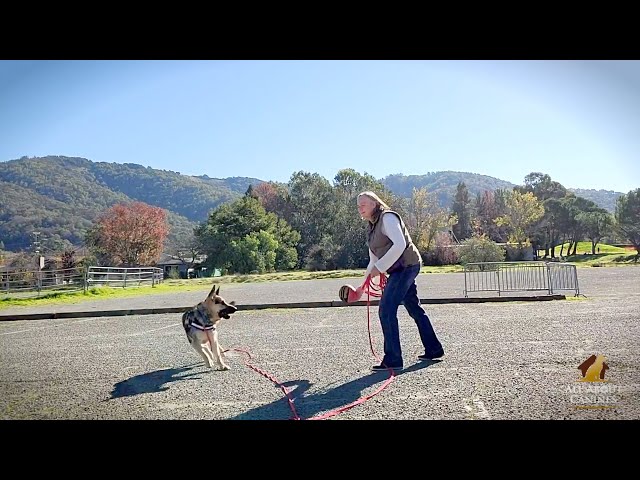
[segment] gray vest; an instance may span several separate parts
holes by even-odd
[[[401,217],[398,213],[391,210],[379,210],[373,217],[369,224],[367,245],[377,258],[382,258],[391,247],[393,243],[387,236],[382,233],[382,215],[389,213],[396,215],[400,222],[401,229],[406,243],[406,247],[400,258],[386,272],[391,273],[402,268],[418,264],[422,266],[422,258],[417,248],[413,243],[409,233]]]

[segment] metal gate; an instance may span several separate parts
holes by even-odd
[[[478,263],[469,263],[464,266],[465,288],[464,292],[466,298],[469,292],[496,291],[499,295],[503,292],[522,291],[546,291],[550,294],[562,290],[574,290],[575,296],[579,296],[579,289],[576,265],[567,263],[551,262],[480,262]]]

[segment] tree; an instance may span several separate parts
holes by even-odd
[[[471,224],[471,202],[468,190],[464,182],[459,182],[457,186],[455,198],[451,209],[453,214],[456,215],[458,222],[452,226],[453,232],[459,241],[463,240],[470,237],[472,233]]]
[[[569,243],[569,247],[567,251],[567,255],[576,255],[577,243],[585,237],[585,223],[580,220],[584,218],[582,215],[589,212],[598,212],[603,210],[594,203],[594,202],[585,198],[569,193],[561,201],[566,211],[561,222],[560,227],[563,233],[565,233]]]
[[[592,242],[592,254],[596,254],[596,247],[603,237],[609,234],[613,226],[614,222],[613,216],[604,209],[599,208],[595,211],[585,212],[578,215],[578,221],[583,225],[587,238]]]
[[[429,250],[434,238],[438,231],[444,229],[450,230],[452,225],[457,221],[455,216],[451,217],[446,210],[438,206],[435,195],[429,194],[425,187],[418,189],[413,188],[411,200],[409,202],[408,211],[405,217],[405,222],[414,243],[421,252],[425,252]]]
[[[293,229],[284,219],[276,217],[276,224],[273,232],[278,243],[276,248],[275,269],[278,271],[292,270],[298,264],[298,256],[296,247],[301,238],[300,233]]]
[[[93,265],[102,266],[114,265],[115,262],[110,252],[105,249],[107,248],[103,245],[102,236],[102,229],[100,224],[96,223],[88,229],[85,235],[84,243],[89,253],[89,255],[85,257],[84,265],[85,267]]]
[[[544,215],[544,208],[532,192],[522,194],[514,189],[506,198],[506,213],[495,220],[496,224],[500,226],[505,225],[511,228],[509,240],[518,244],[518,248],[521,249],[523,244],[527,241],[526,229]]]
[[[429,214],[429,210],[433,209],[435,204],[435,198],[432,194],[430,197],[425,187],[418,189],[414,187],[412,193],[408,206],[408,214],[406,218],[407,227],[414,243],[419,250],[423,251],[428,249],[427,234],[427,221]]]
[[[62,269],[71,269],[75,268],[77,263],[75,257],[75,250],[67,250],[62,253],[61,257]]]
[[[207,222],[196,228],[195,235],[207,256],[206,265],[212,269],[221,268],[228,272],[249,273],[253,271],[264,272],[276,269],[285,270],[293,268],[298,260],[295,248],[300,239],[300,234],[273,213],[267,212],[256,197],[245,196],[231,203],[221,205],[210,213]]]
[[[544,174],[537,172],[532,172],[525,177],[525,183],[524,187],[515,186],[514,190],[520,193],[533,193],[537,199],[543,202],[550,198],[561,199],[567,195],[567,189],[558,182],[551,180],[551,178],[548,174]]]
[[[320,243],[312,246],[304,260],[304,268],[309,271],[314,271],[335,270],[339,267],[337,262],[340,257],[340,246],[336,245],[331,237],[325,236],[320,241]]]
[[[568,225],[570,214],[567,204],[564,199],[559,199],[551,197],[543,201],[544,212],[543,216],[536,221],[530,224],[527,230],[529,237],[535,245],[536,249],[540,246],[544,247],[545,253],[545,257],[555,258],[555,248],[559,243],[564,245],[564,237],[568,236],[569,227]],[[559,241],[562,236],[563,241]]]
[[[101,214],[94,226],[87,235],[86,242],[96,256],[106,256],[117,265],[129,266],[150,265],[155,263],[161,255],[164,242],[168,232],[167,213],[164,209],[148,205],[142,202],[133,202],[128,204],[116,204]]]
[[[338,171],[333,181],[333,188],[334,196],[337,200],[334,221],[334,231],[332,235],[324,235],[310,250],[304,260],[305,267],[310,270],[324,270],[342,268],[365,268],[369,259],[366,246],[366,223],[359,216],[357,212],[357,195],[364,191],[374,191],[394,210],[396,200],[384,185],[368,173],[361,174],[352,169],[343,169]]]
[[[75,254],[76,254],[75,250],[65,250],[61,256],[62,269],[64,270],[63,278],[66,280],[70,279],[73,275],[73,272],[71,271],[77,267],[77,263],[75,258]]]
[[[372,190],[373,191],[381,190],[385,188],[372,176],[365,172],[363,175],[351,168],[339,170],[333,180],[333,184],[335,191],[339,194],[343,201],[349,204],[356,201],[357,195],[363,191]]]
[[[615,212],[616,227],[626,239],[632,243],[637,252],[636,257],[636,262],[640,256],[640,188],[630,191],[626,194],[620,196],[617,200]]]
[[[233,267],[234,271],[244,274],[249,273],[263,273],[275,271],[276,251],[279,245],[273,233],[262,230],[261,231],[248,233],[244,238],[231,240],[230,245],[230,260]]]
[[[533,172],[525,176],[524,186],[516,186],[513,190],[521,194],[532,193],[543,206],[545,211],[544,216],[529,224],[526,232],[536,252],[541,246],[545,251],[545,257],[551,255],[552,259],[555,255],[555,248],[561,237],[565,238],[568,234],[564,227],[566,227],[566,216],[565,205],[559,202],[567,196],[568,192],[566,188],[558,182],[552,180],[549,175],[537,172]]]
[[[297,246],[299,259],[302,263],[313,246],[320,244],[325,235],[332,237],[336,231],[335,217],[342,199],[337,199],[333,188],[327,179],[318,174],[300,171],[292,174],[289,184],[290,195],[293,212],[291,226],[300,233],[301,239]]]
[[[252,195],[259,199],[260,202],[266,211],[274,213],[279,217],[290,223],[293,211],[287,185],[282,183],[270,181],[261,183],[253,188]]]
[[[508,236],[504,227],[500,227],[493,221],[504,212],[504,199],[506,194],[505,190],[500,189],[493,191],[485,190],[482,194],[478,193],[475,200],[474,212],[475,216],[471,222],[472,224],[473,235],[479,237],[484,235],[496,242],[505,242]]]

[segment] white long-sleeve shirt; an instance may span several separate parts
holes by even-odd
[[[398,260],[406,248],[407,245],[401,228],[400,221],[396,215],[392,213],[386,214],[382,215],[381,232],[389,238],[394,243],[382,258],[378,258],[369,248],[369,255],[370,259],[365,274],[365,278],[369,275],[374,265],[380,272],[384,273]]]

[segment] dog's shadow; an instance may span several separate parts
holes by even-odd
[[[158,370],[138,375],[122,381],[115,384],[110,397],[105,401],[142,394],[162,392],[169,389],[168,384],[176,381],[189,380],[198,380],[203,371],[189,372],[192,368],[202,365],[197,363],[188,366]]]
[[[325,413],[348,405],[362,397],[362,392],[373,385],[384,382],[389,376],[389,372],[375,372],[348,382],[325,391],[306,395],[312,384],[309,380],[295,380],[282,383],[288,390],[298,416],[302,419],[308,419],[321,413]],[[293,412],[283,392],[284,398],[256,408],[230,418],[230,420],[279,420],[294,419]],[[423,361],[410,366],[400,372],[396,373],[397,376],[423,369],[437,363],[441,360]],[[290,390],[291,386],[296,388]]]

